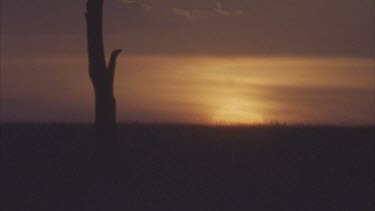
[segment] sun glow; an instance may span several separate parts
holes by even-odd
[[[344,121],[357,122],[367,122],[372,121],[367,114],[372,111],[371,103],[372,95],[370,91],[372,87],[373,64],[372,60],[361,60],[354,58],[340,58],[260,57],[163,57],[148,56],[150,57],[131,57],[119,62],[119,68],[116,86],[116,93],[118,97],[119,119],[127,121],[160,121],[183,122],[205,124],[261,124],[275,122],[297,123],[301,122],[326,123],[336,122],[346,116],[351,117]],[[357,100],[355,105],[351,100],[354,96]],[[336,105],[349,105],[339,107]]]
[[[167,122],[209,124],[261,124],[273,122],[298,123],[328,123],[373,124],[374,90],[374,61],[368,59],[346,58],[315,58],[285,57],[266,58],[258,57],[152,56],[128,56],[119,58],[116,74],[115,92],[119,122]],[[62,120],[77,121],[87,121],[94,116],[93,109],[94,96],[91,83],[87,73],[87,57],[79,58],[75,57],[35,57],[27,59],[6,60],[6,69],[13,70],[5,72],[4,89],[3,93],[5,102],[3,119],[8,120],[25,121],[29,120],[52,121]],[[19,78],[19,76],[33,69],[33,74],[26,78]],[[33,113],[27,113],[31,109]]]
[[[218,108],[214,112],[212,118],[212,122],[215,124],[256,124],[263,123],[263,118],[259,111],[257,110],[255,106],[246,101],[242,100],[239,98],[233,98],[229,97],[223,99],[218,102]]]

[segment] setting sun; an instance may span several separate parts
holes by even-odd
[[[256,108],[250,103],[246,101],[240,100],[242,99],[227,97],[229,98],[223,99],[218,101],[218,109],[213,112],[212,123],[217,124],[258,124],[263,122],[262,116]]]
[[[309,211],[358,210],[373,210],[374,165],[375,115],[375,76],[374,1],[364,0],[105,0],[0,0],[0,148],[4,199],[3,210],[52,210],[167,211],[248,210],[252,211],[297,210]]]
[[[274,4],[275,18],[264,16],[272,5],[268,1],[255,3],[265,6],[257,10],[253,1],[228,1],[222,4],[212,4],[207,1],[151,1],[149,6],[137,1],[106,1],[104,24],[105,33],[104,41],[107,63],[110,59],[111,51],[121,47],[124,51],[117,59],[114,87],[118,122],[210,124],[263,124],[271,122],[318,124],[374,124],[374,93],[373,26],[370,6],[357,7],[358,2],[346,5],[348,10],[330,6],[338,14],[331,16],[328,12],[314,18],[307,13],[298,13],[305,3],[294,1],[290,4]],[[26,0],[28,10],[20,12],[17,1],[6,1],[4,15],[7,29],[3,30],[4,58],[2,65],[2,90],[3,112],[1,122],[93,122],[95,114],[95,97],[88,71],[85,20],[82,16],[86,1],[51,3],[45,0],[39,0],[59,11],[43,10]],[[359,12],[349,17],[346,11],[356,8]],[[32,24],[25,25],[26,18],[37,17]],[[71,22],[64,33],[58,28]],[[310,2],[303,11],[311,11]],[[328,6],[323,1],[311,3]],[[186,7],[196,7],[190,14]],[[69,15],[60,15],[60,11],[67,11]]]

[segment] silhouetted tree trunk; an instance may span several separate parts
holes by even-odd
[[[121,50],[116,50],[112,52],[109,63],[107,68],[105,57],[103,42],[102,22],[103,10],[103,0],[88,0],[87,3],[86,19],[87,25],[88,50],[89,64],[89,74],[94,87],[95,97],[95,142],[94,163],[94,167],[101,172],[108,173],[113,173],[113,171],[116,167],[116,147],[117,143],[116,136],[116,103],[113,91],[115,68],[117,56],[120,54]]]

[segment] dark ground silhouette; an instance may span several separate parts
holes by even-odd
[[[167,211],[247,210],[260,211],[286,210],[321,211],[362,211],[373,210],[372,198],[374,191],[373,171],[374,139],[374,128],[366,127],[349,128],[329,127],[284,127],[280,126],[258,127],[215,127],[193,126],[122,125],[118,128],[120,175],[119,183],[115,185],[112,180],[105,177],[95,178],[87,172],[92,151],[91,141],[93,132],[90,125],[41,125],[19,124],[3,126],[2,142],[3,146],[3,162],[2,206],[4,211],[35,210],[71,211],[75,210],[142,211],[160,210]]]

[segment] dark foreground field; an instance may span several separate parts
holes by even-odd
[[[2,127],[2,162],[3,168],[2,205],[3,211],[82,211],[86,210],[121,211],[236,211],[240,210],[253,211],[373,211],[372,199],[374,192],[374,172],[372,166],[374,162],[374,128],[292,127],[208,127],[186,126],[151,126],[129,125],[119,127],[120,181],[116,186],[109,178],[96,178],[87,173],[91,151],[91,130],[89,126],[39,125],[8,125]]]

